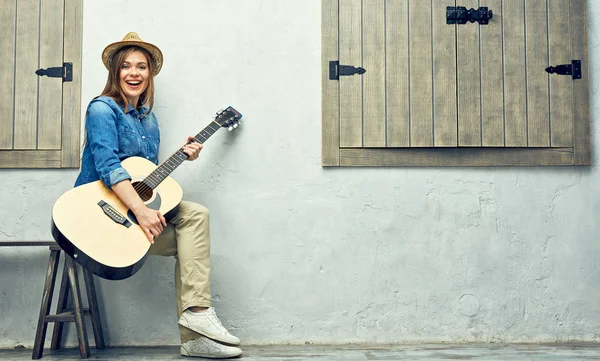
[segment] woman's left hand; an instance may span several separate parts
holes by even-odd
[[[197,142],[193,136],[189,136],[187,140],[187,141],[192,143],[186,144],[183,148],[183,150],[188,156],[187,160],[191,160],[189,161],[196,160],[199,156],[200,151],[203,147],[203,145]]]

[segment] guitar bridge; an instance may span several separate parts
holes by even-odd
[[[128,228],[132,225],[130,221],[119,212],[113,207],[109,204],[101,200],[97,203],[102,209],[105,214],[106,215],[115,222],[124,226]]]

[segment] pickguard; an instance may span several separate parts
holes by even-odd
[[[154,196],[151,202],[147,203],[146,206],[151,209],[156,210],[160,210],[161,202],[161,198],[159,193],[158,192],[154,192]],[[139,225],[139,224],[134,214],[131,210],[128,210],[127,214],[132,223]]]

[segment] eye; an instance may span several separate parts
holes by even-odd
[[[121,67],[121,69],[126,69],[130,67],[126,64],[123,64]]]

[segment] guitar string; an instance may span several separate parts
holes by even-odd
[[[160,177],[156,179],[152,179],[153,175],[158,171],[159,172],[164,168],[168,168],[167,165],[171,165],[170,162],[175,156],[179,156],[184,155],[187,157],[181,148],[172,155],[163,163],[156,168],[145,180],[154,181],[158,181],[154,188],[160,184],[164,178],[160,180]],[[212,127],[212,122],[206,128],[194,137],[194,138],[198,143],[202,144],[220,128],[214,129]],[[134,190],[139,194],[143,191],[148,191],[147,187],[148,188],[153,189],[152,184],[148,184],[143,181],[140,181],[134,186]],[[172,169],[167,174],[163,174],[165,177],[184,161],[186,159],[178,159],[179,163]],[[204,132],[209,135],[205,136],[201,136],[203,131]],[[198,137],[204,138],[202,142]],[[207,128],[213,132],[206,131]]]

